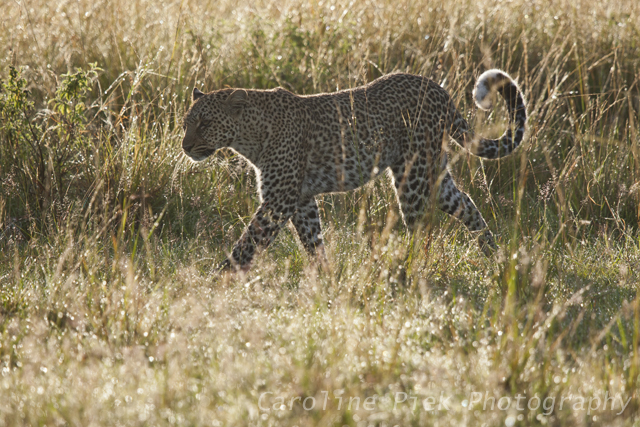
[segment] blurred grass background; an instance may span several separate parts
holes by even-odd
[[[640,6],[632,0],[610,2],[576,1],[297,1],[11,1],[0,6],[0,425],[600,425],[637,425],[639,360],[640,182]],[[512,157],[485,163],[452,145],[454,176],[472,197],[498,237],[501,250],[493,260],[482,257],[464,227],[437,211],[425,231],[409,237],[402,228],[392,190],[384,179],[350,194],[324,196],[320,202],[330,263],[329,271],[318,271],[286,229],[246,275],[218,276],[213,268],[227,253],[257,206],[254,171],[232,152],[221,152],[203,164],[193,164],[180,153],[181,121],[194,86],[206,91],[226,87],[269,88],[280,86],[304,94],[355,87],[393,70],[422,74],[444,86],[483,135],[498,135],[506,124],[503,105],[488,114],[475,110],[470,94],[479,73],[496,66],[519,80],[530,111],[528,140]],[[495,410],[464,406],[471,392],[556,399],[553,409]],[[559,405],[561,397],[604,398],[605,393],[632,399],[624,412]],[[451,395],[451,409],[434,412],[393,401],[399,392],[422,399]],[[376,398],[375,410],[336,405],[339,397]],[[271,411],[259,410],[258,399],[268,391]],[[311,396],[318,402],[313,410],[304,410],[300,402]],[[277,410],[277,396],[286,396],[285,410]],[[289,410],[290,398],[301,397]]]

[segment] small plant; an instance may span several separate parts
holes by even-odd
[[[74,73],[64,74],[53,99],[47,101],[48,108],[36,110],[31,92],[27,89],[28,83],[19,68],[10,67],[8,79],[0,81],[0,151],[2,179],[0,194],[5,201],[5,218],[0,217],[0,224],[4,224],[7,217],[13,218],[19,222],[27,218],[31,220],[42,220],[48,215],[58,217],[63,213],[71,192],[82,191],[81,187],[74,186],[87,172],[87,163],[84,158],[87,154],[88,143],[87,128],[89,123],[87,117],[86,96],[99,70],[93,63],[89,70],[78,70]]]

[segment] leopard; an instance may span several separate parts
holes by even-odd
[[[241,156],[255,169],[259,206],[230,253],[218,268],[248,271],[256,253],[268,247],[289,220],[308,255],[325,259],[324,239],[317,197],[324,194],[347,192],[361,187],[385,173],[392,180],[403,223],[409,232],[416,232],[433,205],[462,222],[472,235],[476,233],[479,249],[490,257],[497,247],[494,237],[483,217],[469,195],[459,189],[450,172],[448,141],[452,140],[471,154],[486,159],[497,159],[511,154],[523,141],[526,129],[527,111],[522,91],[516,81],[503,70],[489,69],[478,77],[472,93],[476,106],[482,110],[491,110],[497,93],[505,100],[508,119],[507,128],[498,139],[477,136],[446,90],[434,81],[420,75],[396,72],[384,75],[362,86],[325,93],[298,95],[281,87],[265,90],[237,88],[225,88],[205,93],[194,87],[190,106],[183,119],[182,151],[194,162],[203,161],[220,149],[227,148]]]

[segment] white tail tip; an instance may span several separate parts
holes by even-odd
[[[473,93],[474,99],[478,107],[484,110],[489,110],[493,107],[493,103],[498,82],[513,82],[513,81],[509,75],[503,71],[496,69],[491,69],[480,75],[478,79]]]

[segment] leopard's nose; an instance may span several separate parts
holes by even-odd
[[[182,147],[185,152],[185,153],[189,153],[191,149],[195,145],[186,137],[184,137],[182,143]]]

